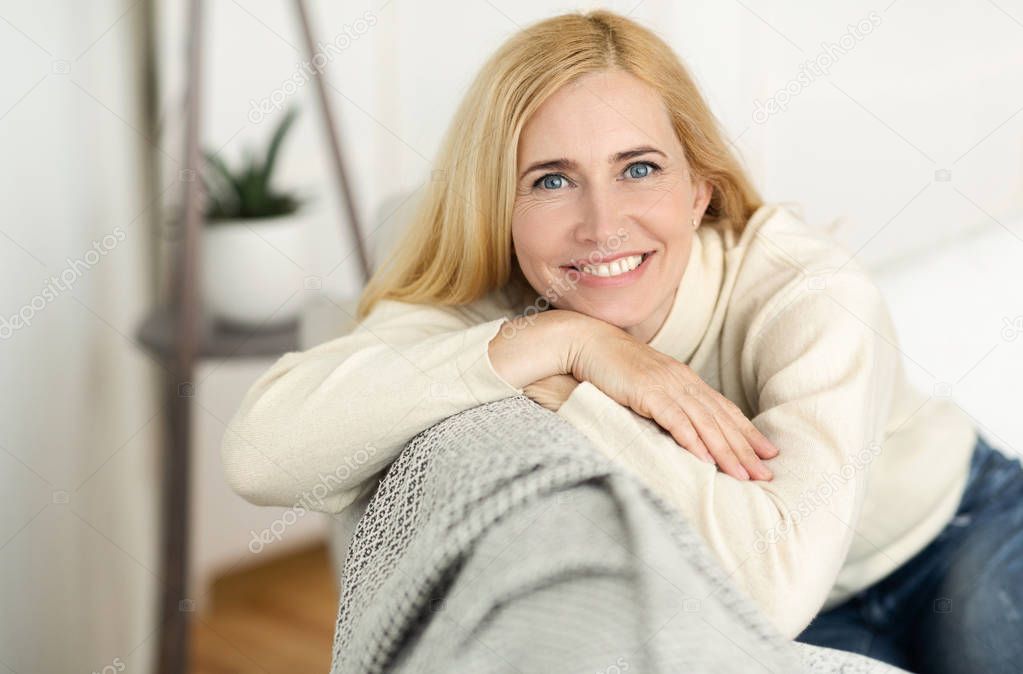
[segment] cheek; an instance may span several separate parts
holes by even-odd
[[[568,209],[562,204],[535,201],[525,205],[517,207],[512,220],[512,234],[516,255],[522,265],[545,265],[559,259],[559,254],[563,254],[565,249],[563,241],[573,221]]]
[[[691,229],[689,222],[691,211],[684,196],[678,191],[668,193],[661,192],[660,198],[653,201],[644,212],[643,220],[652,235],[668,244],[682,242],[688,239]]]

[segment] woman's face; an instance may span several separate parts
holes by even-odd
[[[694,231],[692,220],[700,221],[712,192],[706,181],[693,179],[683,149],[672,128],[666,108],[656,91],[635,77],[616,69],[585,76],[559,89],[530,117],[521,134],[518,150],[518,184],[512,223],[513,245],[518,264],[534,290],[552,300],[553,307],[589,314],[621,328],[646,343],[666,319],[688,262]],[[602,270],[591,263],[618,262]],[[628,270],[638,259],[632,255],[643,255],[641,266]]]

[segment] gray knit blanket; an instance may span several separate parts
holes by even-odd
[[[805,672],[888,673],[901,671],[860,656],[794,643],[779,635],[749,599],[734,588],[695,532],[676,510],[627,474],[609,464],[587,438],[565,420],[521,395],[460,412],[415,436],[389,468],[358,524],[345,561],[331,668],[333,674],[461,672],[619,674],[626,672],[793,673]]]

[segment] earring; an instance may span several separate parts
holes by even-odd
[[[692,220],[692,225],[694,229],[698,228],[699,225],[695,217],[693,217]]]

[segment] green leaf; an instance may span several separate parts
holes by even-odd
[[[297,108],[290,107],[274,131],[265,155],[261,159],[252,147],[244,148],[239,166],[233,170],[216,153],[204,152],[206,167],[202,177],[207,196],[206,211],[207,220],[226,218],[259,218],[283,215],[297,211],[305,198],[291,193],[278,193],[271,187],[270,180],[284,139],[297,115]]]
[[[281,144],[288,131],[293,124],[298,112],[297,108],[292,105],[286,112],[283,118],[276,129],[272,137],[266,156],[263,173],[263,178],[266,184],[269,185],[272,173],[275,166]]]
[[[208,152],[204,153],[208,166],[212,167],[221,178],[224,184],[240,198],[240,192],[238,182],[235,177],[225,163],[218,155]]]

